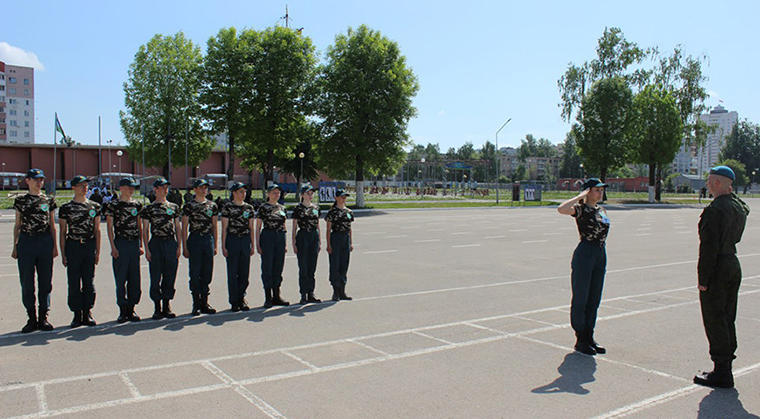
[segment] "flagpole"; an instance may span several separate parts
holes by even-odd
[[[99,144],[98,153],[98,172],[99,184],[101,180],[102,182],[102,154],[101,131],[101,118],[99,115],[98,120],[98,140]]]
[[[144,130],[144,125],[141,125],[141,131],[142,153],[142,167],[141,169],[142,173],[142,177],[141,182],[144,182],[146,173],[145,172],[145,153]],[[143,204],[145,204],[145,201],[147,193],[147,185],[143,185]]]
[[[57,112],[55,113],[54,130],[54,150],[53,155],[54,153],[53,170],[53,194],[55,197],[56,191],[56,172],[57,150],[57,127],[58,123]]]

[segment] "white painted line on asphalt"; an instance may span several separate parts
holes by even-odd
[[[408,237],[408,235],[392,235],[394,236],[389,236],[383,237],[386,239],[401,238]]]
[[[358,345],[384,356],[391,356],[391,354],[376,348],[357,340],[353,339],[348,339],[348,342]]]
[[[433,232],[446,231],[446,229],[429,229],[425,231],[429,232]]]
[[[688,231],[678,231],[677,234],[685,234],[692,233],[692,231],[690,230],[686,230]]]
[[[495,236],[487,236],[483,238],[485,239],[491,239],[506,238],[506,236],[502,235],[499,235]]]
[[[639,234],[634,234],[634,236],[649,236],[652,234],[650,233],[637,233]]]
[[[44,385],[35,385],[35,391],[37,396],[38,404],[39,409],[41,413],[47,412],[48,410],[48,406],[46,396],[44,390]]]
[[[10,264],[0,264],[0,267],[16,267],[17,265],[17,263],[14,263]]]
[[[482,245],[480,244],[470,244],[466,245],[453,245],[452,248],[460,248],[475,247],[479,247]]]
[[[529,231],[526,229],[512,229],[507,231],[511,232],[520,232]]]
[[[639,228],[635,230],[639,231],[649,231],[652,229],[650,228]]]
[[[465,232],[453,232],[450,234],[455,235],[467,235],[472,234],[472,231],[467,231]]]
[[[442,240],[440,239],[426,239],[424,240],[415,240],[414,243],[424,243],[439,242]]]
[[[437,341],[438,341],[447,345],[453,345],[453,343],[449,341],[439,338],[417,331],[414,331],[413,334],[430,339]]]
[[[363,232],[360,234],[367,235],[383,234],[387,234],[386,233],[385,231],[382,231],[378,232]]]
[[[542,243],[545,243],[549,241],[547,240],[532,240],[530,241],[522,241],[522,244]]]
[[[321,368],[307,361],[286,350],[280,351],[280,353],[289,357],[304,365],[308,368],[313,371],[317,371]]]
[[[419,226],[408,226],[406,227],[400,227],[401,230],[414,229],[418,229],[421,227]]]
[[[215,365],[209,361],[202,363],[203,367],[207,369],[219,379],[239,394],[269,417],[275,419],[285,419],[287,418],[273,407],[254,394]]]
[[[394,253],[398,251],[398,250],[393,249],[395,250],[390,250],[374,251],[370,251],[364,252],[361,254],[377,254],[390,253]]]
[[[562,233],[555,232],[553,233],[544,233],[541,235],[546,236],[555,236],[562,235]]]
[[[126,373],[125,373],[118,374],[122,380],[125,384],[129,390],[132,397],[140,397],[141,395],[139,391],[135,385]]]

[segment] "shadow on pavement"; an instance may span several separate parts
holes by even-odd
[[[268,309],[262,307],[254,308],[247,312],[233,312],[226,310],[210,315],[192,316],[188,314],[179,315],[174,319],[153,320],[149,317],[145,318],[138,322],[129,322],[119,325],[115,320],[104,322],[92,327],[80,327],[72,329],[66,325],[56,327],[53,331],[45,332],[36,331],[28,334],[17,332],[0,335],[0,347],[5,347],[18,345],[27,346],[43,346],[54,340],[64,339],[72,341],[84,341],[92,337],[110,335],[131,336],[141,332],[159,329],[175,332],[191,326],[206,324],[213,326],[220,326],[226,323],[245,320],[256,322],[262,322],[265,318],[283,315],[289,315],[297,317],[304,317],[307,313],[316,312],[334,305],[333,301],[321,302],[323,303],[302,305],[298,304]]]
[[[532,390],[532,393],[542,394],[563,393],[572,393],[582,395],[588,394],[590,391],[582,386],[582,384],[595,381],[594,375],[597,365],[594,357],[575,352],[571,352],[566,355],[563,361],[557,369],[560,376],[550,383]]]
[[[758,419],[760,416],[747,412],[739,399],[739,392],[735,389],[713,389],[709,394],[702,399],[699,405],[698,419],[723,419],[727,418],[736,419]]]

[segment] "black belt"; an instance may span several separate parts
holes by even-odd
[[[160,240],[176,240],[176,237],[174,236],[168,236],[166,237],[154,235],[151,237]]]
[[[262,230],[268,231],[281,232],[285,233],[288,231],[285,229],[277,229],[269,228],[265,228]]]
[[[250,235],[250,231],[249,233],[241,234],[229,233],[230,236],[239,237],[237,238],[249,237]]]
[[[597,241],[581,240],[581,242],[590,244],[596,246],[600,247],[600,248],[605,246],[605,241]]]
[[[67,240],[70,241],[76,242],[82,244],[90,242],[95,240],[95,238],[94,237],[88,238],[79,239],[77,238],[67,237]]]
[[[46,235],[50,235],[52,233],[48,230],[41,232],[23,232],[20,234],[24,234],[31,237],[37,237]]]

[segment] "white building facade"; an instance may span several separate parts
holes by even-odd
[[[34,69],[30,67],[23,67],[10,65],[0,62],[0,144],[35,143],[34,110]]]
[[[713,128],[713,132],[708,133],[705,145],[697,151],[696,159],[697,167],[696,174],[701,176],[717,163],[720,152],[732,130],[733,126],[738,123],[738,113],[735,111],[728,111],[723,106],[719,105],[708,114],[701,114],[699,119],[709,126]]]

